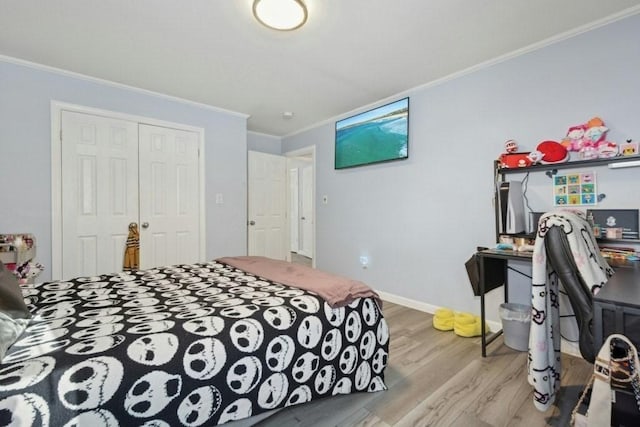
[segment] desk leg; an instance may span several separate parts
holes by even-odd
[[[479,276],[479,290],[481,302],[481,343],[482,357],[486,357],[486,345],[487,347],[485,326],[486,322],[485,317],[485,292],[484,257],[481,256],[477,257]]]
[[[486,257],[481,255],[477,257],[479,277],[479,291],[481,303],[481,337],[482,357],[486,357],[486,347],[501,335],[503,334],[503,330],[501,329],[492,333],[490,336],[487,336],[486,329],[486,319],[485,296],[486,289],[485,274],[485,260],[492,257]],[[503,282],[505,298],[505,302],[508,302],[508,261],[503,259],[504,265],[504,282]]]
[[[503,284],[504,292],[504,302],[507,303],[509,302],[508,292],[509,290],[508,282],[509,268],[509,261],[505,259],[504,264],[504,286]]]

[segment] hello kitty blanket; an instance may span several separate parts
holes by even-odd
[[[385,390],[384,372],[388,356],[389,336],[386,322],[374,298],[357,298],[345,307],[333,308],[315,293],[271,281],[220,262],[185,265],[29,285],[22,290],[33,316],[24,333],[8,350],[0,365],[0,424],[14,426],[155,426],[210,426],[244,418],[270,410],[303,403],[323,397],[362,391],[371,392]]]
[[[532,317],[529,340],[528,381],[534,388],[534,403],[537,409],[545,411],[553,404],[560,386],[561,365],[560,352],[561,337],[559,308],[561,297],[558,291],[558,278],[548,263],[544,243],[546,232],[553,226],[560,226],[566,234],[569,245],[581,275],[590,292],[596,293],[614,272],[601,255],[589,223],[579,214],[568,211],[558,210],[544,214],[540,219],[532,259]],[[563,305],[569,305],[568,299]]]

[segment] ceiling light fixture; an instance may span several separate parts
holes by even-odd
[[[256,19],[262,24],[272,29],[284,31],[294,30],[301,27],[307,21],[307,9],[302,0],[254,0],[253,5],[253,13]]]

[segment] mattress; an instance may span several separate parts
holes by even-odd
[[[99,426],[211,426],[333,395],[385,390],[384,373],[388,357],[389,333],[379,303],[375,298],[356,298],[344,307],[333,307],[313,292],[282,284],[214,260],[208,263],[172,266],[141,271],[27,285],[22,292],[33,316],[25,332],[8,351],[0,366],[0,421],[10,425]]]

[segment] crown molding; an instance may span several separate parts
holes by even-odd
[[[0,61],[26,67],[59,75],[73,78],[138,93],[188,105],[217,112],[248,119],[250,115],[198,102],[153,91],[115,82],[108,80],[66,70],[33,62],[0,54]]]

